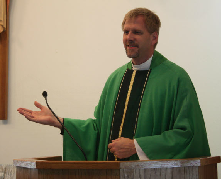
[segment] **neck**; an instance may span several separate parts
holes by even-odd
[[[150,68],[151,63],[152,61],[152,57],[154,56],[151,56],[147,61],[139,65],[136,65],[132,64],[132,70],[139,70],[140,71],[145,70],[149,70]]]
[[[141,57],[132,58],[132,63],[135,65],[139,65],[143,63],[144,63],[151,58],[154,52],[154,49],[150,49],[152,50],[149,50],[145,56]]]
[[[139,65],[146,62],[146,61],[150,59],[153,54],[152,52],[152,54],[145,58],[140,59],[138,58],[132,58],[132,63],[135,65]]]

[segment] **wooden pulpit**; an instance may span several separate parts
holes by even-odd
[[[22,159],[14,159],[13,163],[16,167],[16,179],[83,179],[217,179],[217,163],[220,163],[220,156],[214,157],[199,158],[183,159],[157,160],[139,161],[123,161],[125,162],[117,161],[62,161],[62,156],[56,156],[54,157],[49,157]]]

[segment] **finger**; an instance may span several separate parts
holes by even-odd
[[[37,108],[42,109],[43,106],[39,103],[36,101],[35,100],[34,104]]]
[[[110,143],[109,145],[108,143],[108,148],[111,149],[112,147],[112,143]]]
[[[33,121],[34,120],[34,116],[27,114],[24,115],[26,119],[27,118],[29,120]]]
[[[18,112],[23,111],[31,112],[33,111],[25,108],[18,108],[17,110]]]
[[[25,116],[31,114],[32,112],[24,110],[23,111],[22,109],[18,111],[19,113]]]
[[[121,140],[121,138],[118,138],[114,140],[115,142]]]
[[[34,115],[33,117],[32,112],[22,111],[19,113],[25,116],[25,117],[34,118]]]
[[[117,140],[118,142],[119,137],[118,139],[112,140],[112,143],[116,142]]]
[[[110,148],[110,152],[114,154],[115,154],[116,151],[112,148],[111,150]]]

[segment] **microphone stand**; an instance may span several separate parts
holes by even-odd
[[[81,147],[77,142],[75,139],[66,128],[64,125],[53,111],[50,107],[47,101],[47,92],[45,91],[44,90],[42,94],[46,101],[47,106],[52,113],[56,118],[61,125],[72,139],[81,151],[85,158],[85,161],[89,161],[88,160],[85,153]]]

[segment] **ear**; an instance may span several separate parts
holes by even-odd
[[[151,40],[153,47],[158,41],[158,33],[157,32],[153,32],[151,35]]]

